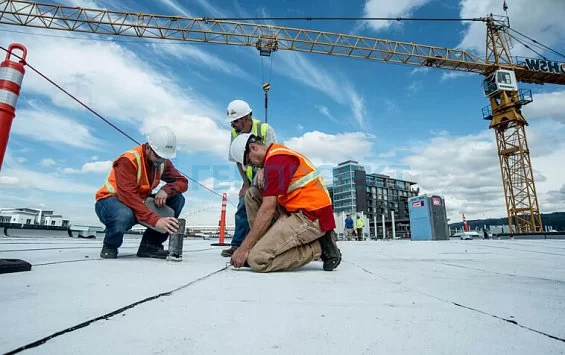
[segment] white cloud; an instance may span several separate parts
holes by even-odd
[[[42,159],[40,162],[40,165],[45,167],[49,167],[55,165],[56,163],[53,159],[47,158],[46,159]]]
[[[565,22],[562,18],[565,11],[565,2],[557,0],[538,0],[533,7],[531,0],[513,0],[508,2],[509,7],[508,14],[510,18],[510,24],[512,28],[550,47],[563,42],[563,34],[565,30]],[[498,0],[461,0],[460,4],[461,8],[460,13],[461,18],[467,18],[484,17],[491,13],[502,14],[502,2]],[[481,54],[485,53],[486,31],[486,24],[481,22],[473,22],[468,25],[459,47],[474,50]],[[513,40],[514,48],[511,49],[511,54],[530,57],[538,57],[538,55]],[[515,36],[520,37],[511,32]]]
[[[440,80],[443,81],[460,78],[461,77],[471,76],[472,75],[476,75],[476,74],[464,72],[447,71],[443,71]]]
[[[334,71],[330,73],[327,72],[300,53],[288,51],[280,52],[277,58],[281,58],[282,62],[274,68],[277,72],[316,90],[323,92],[339,104],[347,105],[351,111],[352,116],[359,127],[364,128],[365,124],[365,110],[363,97],[358,93],[350,82],[343,74]]]
[[[0,186],[4,185],[5,186],[14,186],[14,187],[20,184],[20,179],[16,176],[0,176]]]
[[[315,107],[320,113],[334,122],[337,122],[337,120],[329,111],[328,107],[327,107],[323,105],[315,105]]]
[[[524,115],[527,120],[538,119],[547,119],[549,118],[565,122],[565,91],[557,91],[553,92],[536,94],[533,96],[534,101],[523,108]]]
[[[411,15],[413,11],[431,1],[432,0],[396,0],[392,1],[372,0],[367,0],[363,9],[363,17],[407,17]],[[366,21],[365,25],[375,30],[381,30],[386,29],[393,25],[396,22],[390,21]]]
[[[168,76],[150,62],[116,43],[58,39],[42,37],[40,41],[31,36],[19,35],[12,39],[28,44],[28,51],[35,55],[27,59],[52,79],[57,82],[108,118],[130,122],[140,126],[141,133],[147,132],[147,128],[167,123],[176,129],[180,150],[216,153],[224,157],[227,150],[229,132],[219,127],[211,117],[222,117],[221,113],[210,102],[196,94],[193,89],[179,86],[173,73]],[[34,110],[19,110],[18,117],[14,124],[15,132],[38,140],[93,149],[100,145],[100,141],[94,138],[87,127],[56,112],[44,112],[42,106]],[[26,75],[22,89],[26,93],[37,94],[50,99],[54,105],[68,109],[81,111],[81,107],[56,90],[42,79],[35,75]],[[32,62],[33,58],[41,58],[40,65]],[[36,129],[27,129],[31,127],[41,127],[41,132]],[[62,58],[59,53],[66,53]]]
[[[297,129],[301,131],[305,130],[304,129],[304,126],[301,124],[297,124]]]
[[[80,169],[70,168],[65,168],[61,171],[66,174],[84,174],[88,173],[107,174],[110,170],[112,166],[113,161],[99,161],[95,162],[89,162],[84,164]]]
[[[75,182],[58,176],[54,174],[46,173],[42,173],[22,167],[16,166],[18,167],[9,167],[5,170],[6,175],[18,180],[17,186],[7,185],[6,188],[29,189],[35,189],[43,191],[67,193],[88,194],[93,194],[97,187],[90,186],[85,184]]]
[[[176,2],[175,0],[161,0],[161,2],[174,11],[173,15],[177,16],[181,15],[185,17],[193,17],[190,11],[187,10]]]
[[[419,91],[423,88],[423,86],[422,82],[418,81],[413,81],[409,86],[408,84],[407,90],[412,93],[415,93]]]
[[[418,183],[424,193],[439,194],[445,196],[449,217],[458,221],[462,212],[470,219],[489,217],[502,217],[506,215],[505,203],[494,134],[491,130],[463,136],[450,136],[443,132],[435,137],[402,148],[409,152],[401,161],[405,166],[387,173],[399,173],[398,177]],[[548,212],[563,209],[556,201],[556,187],[563,183],[562,177],[565,173],[565,169],[556,163],[565,153],[565,143],[561,138],[565,132],[565,126],[553,121],[548,120],[532,124],[528,128],[528,140],[541,212]],[[553,126],[553,132],[547,131]]]
[[[100,158],[97,156],[92,156],[91,159],[92,161],[96,161]]]
[[[428,72],[429,70],[429,68],[425,67],[415,67],[409,74],[409,76],[413,76],[417,74],[423,73],[424,74]]]
[[[243,182],[232,180],[231,181],[219,180],[214,177],[209,177],[199,181],[199,184],[203,185],[209,189],[213,190],[221,194],[226,193],[228,196],[228,200],[236,198],[239,196],[239,190]]]
[[[98,173],[108,173],[110,170],[112,166],[113,161],[99,161],[97,162],[92,162],[86,163],[82,166],[81,171],[84,173],[91,173],[89,172]]]
[[[27,162],[27,158],[23,157],[14,157],[14,160],[19,163],[23,163]]]
[[[212,152],[222,157],[226,157],[229,147],[229,142],[230,130],[219,128],[211,118],[202,116],[179,113],[169,113],[165,112],[157,116],[149,117],[143,124],[142,131],[147,132],[160,125],[167,125],[174,128],[177,139],[178,149],[190,152]]]
[[[196,2],[210,14],[214,16],[215,17],[229,17],[229,14],[221,9],[212,5],[210,1],[206,0],[196,0]]]
[[[87,149],[96,149],[102,142],[93,136],[90,129],[86,126],[79,123],[75,120],[63,116],[46,110],[23,109],[18,111],[18,119],[14,120],[13,129],[14,133],[34,139],[56,145],[64,144],[78,148]]]
[[[152,43],[152,46],[155,51],[167,55],[171,55],[181,60],[188,60],[192,63],[216,70],[223,73],[239,77],[249,82],[256,82],[254,78],[252,77],[232,61],[226,61],[199,48],[197,44],[186,43],[181,45],[167,45],[160,43]]]
[[[285,141],[284,144],[297,151],[303,154],[319,167],[325,164],[336,165],[341,162],[351,159],[360,161],[360,162],[372,155],[374,136],[360,132],[345,133],[333,135],[317,131],[308,132],[301,136],[292,138]]]

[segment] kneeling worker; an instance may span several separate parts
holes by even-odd
[[[130,229],[138,222],[148,227],[142,237],[138,251],[136,256],[165,259],[169,252],[164,250],[163,243],[168,239],[168,234],[176,232],[179,226],[177,219],[181,213],[185,200],[182,194],[188,187],[188,180],[178,172],[169,159],[174,158],[176,151],[176,137],[174,133],[169,127],[163,126],[154,129],[147,137],[147,143],[138,146],[126,152],[114,161],[109,175],[105,183],[96,193],[96,199],[95,210],[100,220],[106,227],[104,242],[100,257],[110,259],[117,258],[118,248],[122,245],[124,233]],[[166,183],[157,193],[153,199],[149,198],[153,189],[157,187],[162,179]],[[170,210],[170,216],[162,217],[154,212],[158,210]]]
[[[264,192],[255,187],[250,187],[245,196],[245,201],[250,227],[250,231],[242,244],[232,255],[231,262],[237,269],[247,264],[255,271],[266,272],[288,270],[299,268],[321,257],[324,271],[332,271],[341,263],[341,253],[336,244],[335,223],[332,204],[329,194],[318,171],[306,157],[280,144],[265,145],[256,135],[245,133],[235,137],[230,147],[231,156],[244,166],[249,165],[264,169]]]

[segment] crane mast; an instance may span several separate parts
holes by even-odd
[[[490,121],[490,128],[495,131],[508,217],[510,233],[543,231],[525,129],[527,122],[520,112],[522,106],[532,101],[528,90],[518,90],[516,82],[565,84],[565,75],[559,72],[548,72],[532,70],[526,66],[513,63],[509,50],[506,33],[507,26],[491,16],[479,19],[487,25],[486,56],[484,60],[468,51],[361,36],[279,26],[203,18],[192,18],[84,8],[14,0],[0,0],[0,23],[14,25],[66,31],[135,37],[256,47],[261,55],[267,55],[278,50],[286,50],[444,69],[476,73],[486,76],[485,87],[490,83],[496,83],[500,76],[513,78],[513,87],[489,91],[490,108],[483,110],[483,117]]]
[[[503,186],[507,211],[509,228],[511,233],[544,232],[539,207],[525,128],[528,123],[521,113],[521,107],[531,102],[531,94],[526,91],[521,92],[517,90],[501,90],[489,96],[490,106],[490,126],[495,132]],[[509,53],[509,43],[505,26],[495,21],[492,16],[487,19],[486,61],[494,64],[491,75],[497,75],[496,70],[501,69],[502,65],[513,66],[512,59]]]

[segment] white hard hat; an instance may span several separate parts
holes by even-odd
[[[245,166],[244,160],[245,152],[247,144],[251,137],[256,137],[251,133],[243,133],[235,137],[231,144],[230,149],[230,155],[235,161],[240,163]]]
[[[242,100],[237,100],[237,99],[230,102],[227,107],[227,114],[226,123],[230,123],[242,117],[246,116],[252,112],[250,105],[246,102]]]
[[[173,131],[169,127],[165,126],[161,126],[152,130],[147,136],[147,141],[150,146],[158,156],[162,158],[169,159],[176,157],[176,137]]]

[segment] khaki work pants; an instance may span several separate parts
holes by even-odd
[[[345,230],[346,240],[351,241],[353,237],[353,228],[346,228]]]
[[[301,212],[289,213],[279,204],[274,219],[274,223],[258,241],[250,251],[247,262],[254,271],[261,272],[266,272],[290,270],[299,268],[320,257],[321,253],[321,247],[318,239],[326,234],[320,230],[318,220],[312,221]],[[245,203],[249,224],[251,229],[262,202],[262,194],[258,188],[250,187],[245,196]]]

